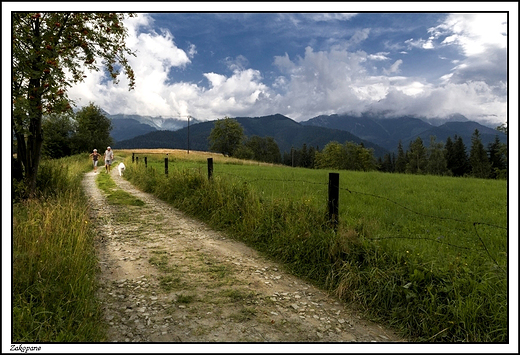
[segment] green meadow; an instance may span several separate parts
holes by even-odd
[[[214,158],[213,179],[208,181],[207,163],[205,154],[170,155],[168,177],[164,173],[164,154],[139,154],[139,164],[132,164],[129,152],[124,152],[127,169],[125,177],[138,187],[154,194],[190,214],[244,242],[284,265],[286,269],[359,306],[372,318],[390,325],[403,335],[417,341],[442,342],[507,342],[507,181],[369,172],[340,171],[339,225],[336,231],[329,226],[327,209],[328,171],[285,167]],[[146,169],[142,158],[146,155],[148,162]]]

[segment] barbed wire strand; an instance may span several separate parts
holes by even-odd
[[[480,236],[477,230],[476,225],[478,223],[474,223],[473,226],[476,234],[484,248],[488,255],[493,261],[498,268],[505,273],[507,272],[503,269],[502,268],[491,254],[488,249],[486,245]]]

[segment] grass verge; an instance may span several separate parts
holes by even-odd
[[[100,306],[95,296],[98,285],[96,280],[97,260],[94,244],[95,235],[91,226],[86,199],[79,188],[83,174],[91,168],[87,160],[76,157],[71,157],[58,160],[45,161],[41,163],[38,186],[41,193],[38,199],[25,200],[13,203],[13,252],[12,269],[13,281],[12,286],[13,318],[12,341],[17,342],[95,342],[104,340],[104,332]]]

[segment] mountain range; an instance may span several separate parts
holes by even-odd
[[[290,151],[292,147],[300,149],[304,143],[309,147],[313,146],[321,149],[330,141],[363,143],[368,148],[373,148],[376,156],[383,156],[388,151],[376,144],[359,138],[349,132],[342,130],[304,125],[280,114],[260,117],[238,117],[234,118],[243,126],[245,136],[257,135],[261,137],[269,136],[274,138],[281,152]],[[117,141],[114,145],[114,149],[150,148],[188,149],[188,126],[176,131],[167,131],[163,130],[151,132],[127,140]],[[209,143],[208,138],[214,126],[213,120],[192,125],[189,128],[190,149],[204,151],[209,151]]]
[[[425,146],[429,146],[430,136],[435,136],[437,141],[445,142],[448,137],[461,136],[469,152],[473,132],[478,129],[484,146],[494,141],[497,135],[502,142],[507,142],[507,137],[504,133],[470,120],[461,115],[454,115],[435,125],[416,117],[407,116],[394,118],[383,118],[368,114],[359,117],[347,115],[321,115],[300,123],[280,114],[260,117],[238,117],[234,118],[243,126],[245,136],[257,135],[261,137],[269,136],[274,138],[282,152],[289,152],[292,147],[299,149],[305,143],[308,147],[313,146],[321,149],[330,141],[363,143],[365,147],[374,149],[374,156],[381,157],[388,152],[396,152],[399,140],[405,150],[409,147],[410,142],[420,136]],[[201,122],[191,118],[189,129],[188,122],[172,118],[168,118],[132,115],[106,115],[112,120],[113,128],[111,134],[115,141],[114,149],[154,148],[188,149],[188,130],[189,130],[189,148],[193,150],[209,151],[208,137],[214,125],[213,121]]]
[[[436,123],[445,122],[437,126],[417,117],[407,116],[391,118],[383,118],[367,114],[361,116],[335,115],[318,116],[302,123],[302,124],[348,131],[362,139],[374,142],[390,152],[396,152],[400,140],[405,151],[411,142],[421,136],[424,146],[429,146],[430,136],[435,136],[437,142],[446,142],[448,137],[461,136],[468,150],[471,145],[471,137],[477,128],[484,146],[494,141],[497,134],[502,142],[507,142],[507,137],[504,133],[470,120],[461,114],[453,115],[442,121],[432,121]]]

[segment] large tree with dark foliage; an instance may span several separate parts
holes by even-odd
[[[100,151],[104,151],[106,147],[113,144],[113,140],[110,136],[110,131],[112,128],[112,122],[103,113],[101,109],[92,103],[85,107],[84,107],[75,114],[76,132],[72,138],[73,152],[76,153],[90,152],[94,149],[98,149]]]
[[[53,114],[43,117],[42,128],[45,133],[42,149],[42,155],[51,158],[59,158],[71,155],[72,153],[72,141],[75,128],[74,129],[73,119],[70,114],[65,113],[63,114]]]
[[[214,128],[212,129],[208,139],[210,143],[210,150],[212,151],[221,153],[226,156],[234,156],[235,151],[239,148],[244,137],[243,128],[237,120],[227,117],[220,119],[214,122]]]
[[[16,147],[17,158],[15,162],[17,170],[22,172],[29,194],[33,195],[36,189],[36,181],[43,143],[42,118],[44,114],[59,113],[70,111],[71,107],[67,94],[68,87],[83,80],[86,70],[100,70],[100,66],[105,67],[109,77],[116,82],[122,68],[129,81],[129,89],[133,88],[135,83],[134,74],[126,57],[133,54],[126,46],[127,31],[123,24],[124,19],[133,14],[64,12],[48,13],[25,13],[19,12],[12,15],[12,124]],[[101,59],[102,64],[96,62],[97,58]]]
[[[272,163],[281,163],[281,156],[279,148],[277,144],[272,137],[267,137],[251,136],[244,144],[252,150],[254,154],[253,159],[257,161]]]
[[[453,176],[463,176],[469,173],[470,169],[468,158],[466,151],[466,147],[463,141],[462,137],[455,135],[453,141],[449,136],[445,144],[446,154],[447,168],[450,170]]]
[[[508,157],[508,148],[506,143],[501,142],[498,136],[495,136],[495,142],[488,144],[488,152],[489,160],[491,164],[491,177],[494,178],[504,179],[507,178],[508,165],[507,161]],[[502,132],[507,135],[508,130],[506,125],[502,124],[495,129]]]

